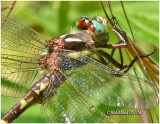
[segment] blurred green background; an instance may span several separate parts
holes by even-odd
[[[83,16],[88,16],[92,17],[97,16],[101,16],[105,17],[104,13],[101,7],[100,2],[84,1],[75,1],[77,2],[71,1],[67,2],[61,1],[47,1],[43,2],[25,1],[17,1],[16,5],[11,14],[10,17],[14,18],[18,21],[34,29],[48,40],[63,34],[68,33],[72,30],[76,30],[75,24],[77,19]],[[158,63],[159,61],[159,51],[158,53],[159,47],[159,1],[149,2],[136,2],[124,2],[124,5],[135,36],[137,45],[141,47],[145,52],[149,53],[153,50],[154,46],[157,48],[157,52],[152,56],[154,60]],[[41,116],[40,109],[40,105],[32,107],[24,113],[17,119],[13,122],[17,123],[20,122],[22,123],[24,122],[31,123],[43,123],[44,121]],[[124,16],[120,2],[111,2],[112,9],[115,16],[119,21],[119,23],[124,31],[126,32],[129,37],[131,37],[131,34]],[[19,99],[12,98],[8,98],[2,97],[1,100],[2,100],[1,104],[2,108],[2,117]],[[139,117],[126,117],[119,116],[115,117],[121,122],[140,122]],[[3,7],[9,4],[6,2],[2,2]],[[111,37],[112,35],[110,37],[111,42],[115,39]],[[110,33],[112,28],[109,28]],[[108,13],[110,11],[107,9]]]

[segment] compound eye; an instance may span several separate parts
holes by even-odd
[[[95,20],[105,25],[107,25],[107,23],[106,19],[100,16],[96,16],[98,17],[95,17]]]
[[[82,17],[81,18],[77,20],[76,25],[78,29],[83,30],[87,30],[88,28],[89,20],[90,18],[86,16]]]

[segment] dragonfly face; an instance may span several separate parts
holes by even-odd
[[[94,18],[91,18],[87,16],[84,16],[77,20],[76,25],[78,29],[83,30],[88,30],[92,36],[95,42],[96,43],[101,45],[106,44],[108,40],[108,36],[107,25],[106,21],[103,17],[99,16]]]

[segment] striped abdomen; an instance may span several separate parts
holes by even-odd
[[[1,123],[9,123],[13,121],[15,119],[22,113],[30,106],[34,104],[37,104],[42,102],[43,100],[43,94],[44,90],[46,90],[50,82],[50,79],[51,75],[55,72],[49,72],[47,73],[38,81],[34,84],[30,90],[26,95],[27,96],[24,96],[22,100],[13,107],[2,119]]]

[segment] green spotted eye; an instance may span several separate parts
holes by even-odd
[[[97,42],[101,42],[108,39],[108,37],[106,29],[103,24],[102,21],[103,23],[105,19],[101,17],[91,18],[87,16],[85,16],[81,17],[77,22],[76,25],[78,29],[83,30],[88,30],[92,36],[93,40]]]
[[[103,25],[99,22],[95,20],[91,20],[91,22],[93,25],[95,29],[95,34],[98,35],[106,33],[106,30]]]

